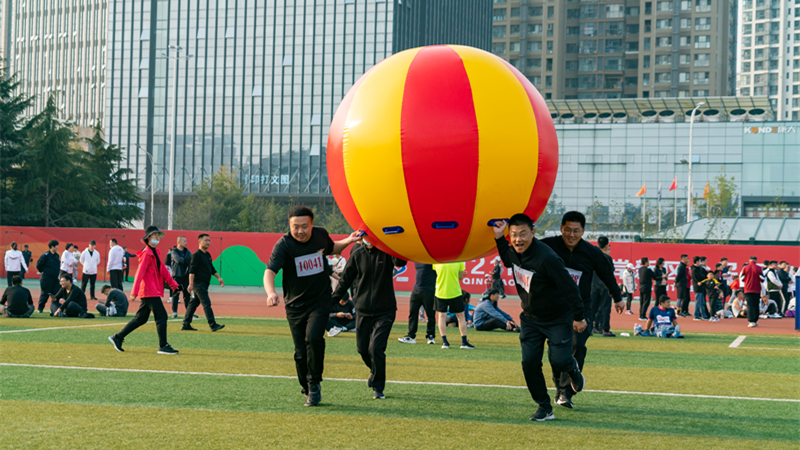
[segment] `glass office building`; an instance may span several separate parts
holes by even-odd
[[[173,78],[177,69],[177,96],[175,126],[175,193],[181,195],[224,167],[235,172],[248,193],[273,196],[330,196],[325,163],[325,151],[329,124],[342,97],[366,70],[391,54],[413,47],[435,44],[461,44],[491,50],[491,0],[448,0],[438,1],[394,0],[262,1],[212,2],[193,0],[155,0],[138,2],[109,0],[108,96],[106,100],[105,125],[108,141],[126,149],[125,165],[133,170],[141,190],[148,192],[152,178],[157,197],[167,196],[172,135]],[[162,56],[171,45],[182,47],[179,61]]]

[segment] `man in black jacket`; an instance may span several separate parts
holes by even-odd
[[[332,296],[334,302],[338,302],[352,285],[356,314],[356,334],[357,350],[370,371],[368,386],[373,388],[373,399],[383,399],[386,376],[386,359],[385,352],[397,309],[397,304],[393,284],[393,268],[405,266],[407,262],[389,255],[374,247],[364,237],[363,244],[354,247],[337,286]]]
[[[502,279],[502,262],[498,257],[494,262],[494,266],[491,274],[492,278],[492,288],[496,289],[500,292],[501,298],[506,298],[505,290],[504,285]]]
[[[11,318],[28,318],[34,311],[34,307],[30,291],[22,286],[22,279],[21,275],[15,275],[12,279],[12,286],[7,288],[4,292],[0,301],[0,305],[3,305],[2,312],[3,316]]]
[[[408,334],[402,338],[397,339],[402,343],[411,344],[416,344],[416,333],[418,328],[419,314],[420,308],[424,308],[427,319],[426,334],[426,338],[427,344],[435,344],[436,314],[434,310],[434,298],[437,275],[431,264],[414,263],[415,269],[415,283],[410,298],[410,303],[408,323]]]
[[[680,316],[685,317],[689,315],[688,311],[690,299],[689,282],[688,274],[689,258],[687,254],[682,254],[680,257],[680,262],[676,270],[675,283],[677,293],[678,305],[677,312]]]
[[[84,292],[78,287],[74,285],[70,274],[65,273],[60,275],[60,284],[61,288],[55,295],[51,296],[51,316],[58,317],[70,317],[93,318],[93,314],[87,313],[87,301]],[[63,304],[58,301],[64,299]]]
[[[60,257],[58,251],[58,241],[54,240],[50,240],[48,244],[49,250],[41,255],[36,264],[37,271],[40,272],[40,296],[38,302],[38,312],[42,314],[48,299],[57,292],[59,291]]]
[[[639,320],[647,321],[648,310],[652,297],[652,286],[654,275],[653,271],[649,268],[649,260],[646,256],[641,259],[641,265],[639,269],[639,280],[640,302],[640,309]]]
[[[30,250],[29,251],[29,246],[30,245],[26,244],[24,246],[24,250],[22,251],[23,259],[25,263],[26,266],[29,267],[32,260],[32,254]],[[24,281],[26,273],[23,271],[21,274],[21,277]]]
[[[706,306],[706,302],[704,282],[707,278],[708,272],[705,268],[706,257],[695,256],[693,262],[694,263],[691,269],[693,287],[695,294],[695,303],[694,320],[708,320],[709,316]]]
[[[182,290],[171,291],[172,314],[172,318],[177,318],[178,314],[178,305],[180,301],[180,296],[182,292],[185,309],[189,309],[190,298],[190,294],[187,288],[189,284],[189,270],[192,254],[186,247],[187,241],[184,236],[177,237],[177,246],[172,248],[169,255],[171,274],[173,278],[180,286]]]
[[[582,239],[585,228],[585,216],[577,211],[571,211],[564,214],[561,223],[561,236],[555,236],[542,239],[541,243],[547,245],[560,257],[574,284],[577,284],[586,316],[590,316],[587,329],[573,334],[573,354],[578,364],[579,369],[583,370],[584,361],[586,356],[586,342],[591,335],[592,326],[591,321],[591,290],[593,275],[596,273],[608,290],[615,303],[618,313],[622,313],[624,309],[621,294],[614,272],[614,267],[600,249]],[[567,374],[554,370],[553,379],[556,386],[556,403],[567,408],[573,408],[572,397],[576,392],[572,391],[570,379]]]
[[[189,285],[188,289],[192,294],[191,300],[189,304],[186,308],[183,324],[181,331],[197,331],[191,325],[194,313],[199,305],[202,304],[205,316],[211,331],[214,332],[224,329],[225,325],[216,323],[208,292],[210,281],[212,275],[217,279],[221,287],[225,286],[224,280],[217,272],[213,265],[213,259],[208,251],[210,244],[210,236],[206,233],[201,233],[198,237],[198,249],[192,256],[188,273],[189,279]]]
[[[588,328],[584,315],[584,303],[577,285],[561,259],[552,249],[535,238],[532,220],[526,214],[516,214],[508,221],[494,221],[494,230],[497,249],[504,266],[513,270],[517,293],[521,300],[523,311],[520,316],[522,365],[527,386],[533,399],[539,406],[536,412],[530,419],[537,421],[552,420],[554,417],[542,369],[542,361],[545,340],[547,342],[549,360],[554,373],[566,373],[570,380],[573,392],[580,392],[585,384],[585,380],[572,353],[572,331],[582,333]],[[508,225],[511,247],[503,234]]]

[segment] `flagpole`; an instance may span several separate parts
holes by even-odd
[[[674,227],[677,227],[677,189],[674,189]]]
[[[658,230],[660,233],[661,229],[661,192],[662,184],[663,183],[659,182],[659,189],[658,194],[659,192],[658,199]]]
[[[642,196],[643,204],[642,210],[643,212],[643,219],[642,234],[642,238],[644,238],[645,234],[646,217],[645,213],[646,205],[646,194]]]

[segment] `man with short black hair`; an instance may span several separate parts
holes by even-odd
[[[747,315],[749,323],[747,327],[757,327],[758,325],[760,302],[762,287],[762,282],[764,278],[763,272],[760,266],[758,266],[756,256],[751,256],[749,262],[742,270],[740,276],[743,283],[744,296],[747,304]]]
[[[294,356],[298,380],[306,397],[305,406],[318,406],[321,400],[321,383],[324,366],[325,343],[324,336],[332,301],[332,295],[329,264],[326,256],[341,253],[346,247],[360,239],[361,231],[356,231],[346,238],[336,242],[332,241],[326,229],[313,226],[314,213],[307,206],[296,206],[290,209],[288,216],[289,232],[279,239],[274,247],[264,275],[264,286],[267,296],[267,305],[273,307],[279,304],[280,299],[275,289],[275,278],[278,272],[283,271],[283,289],[287,320],[289,324],[295,349]]]
[[[32,254],[30,250],[29,249],[29,245],[25,244],[23,248],[23,251],[21,252],[23,256],[23,260],[25,263],[26,267],[30,267],[30,264],[32,260]],[[26,272],[24,270],[20,275],[23,280],[25,279]]]
[[[625,309],[625,305],[622,301],[621,293],[614,272],[614,266],[600,249],[582,239],[585,229],[586,218],[580,211],[569,211],[563,215],[561,222],[561,236],[554,236],[542,239],[541,243],[546,245],[554,251],[561,259],[574,284],[578,286],[585,317],[589,315],[586,329],[573,333],[573,355],[578,364],[578,368],[582,371],[587,351],[586,343],[592,332],[591,301],[591,287],[594,274],[598,276],[609,292],[615,303],[616,310],[621,314]],[[572,397],[576,392],[572,389],[570,377],[554,368],[553,379],[556,386],[556,403],[567,408],[573,408]]]
[[[649,260],[646,256],[640,259],[641,265],[639,269],[639,281],[640,307],[639,320],[646,321],[650,303],[652,298],[652,283],[654,275],[649,266]]]
[[[187,239],[183,236],[178,236],[176,246],[172,248],[169,255],[171,274],[176,282],[181,286],[182,290],[171,291],[172,314],[172,318],[177,318],[178,314],[178,306],[180,302],[180,296],[182,292],[185,309],[189,309],[190,299],[190,292],[186,289],[189,285],[189,270],[192,257],[192,253],[187,247]]]
[[[491,273],[492,281],[492,288],[496,289],[499,291],[501,298],[506,298],[504,286],[502,278],[502,261],[497,257],[494,261],[494,266]]]
[[[783,303],[782,307],[782,311],[779,311],[780,314],[785,315],[787,309],[788,309],[791,296],[790,295],[789,290],[792,280],[792,278],[789,273],[790,267],[786,261],[780,261],[779,266],[777,270],[778,277],[782,284],[781,291]]]
[[[109,242],[110,249],[108,254],[107,269],[109,276],[109,280],[112,287],[118,289],[123,289],[122,280],[122,274],[124,261],[123,260],[126,252],[123,248],[119,246],[115,238],[111,238]]]
[[[709,315],[706,306],[705,288],[703,284],[707,278],[708,271],[704,267],[706,261],[706,257],[695,256],[693,260],[693,265],[691,269],[692,275],[692,281],[695,294],[695,303],[694,320],[699,321],[709,320]]]
[[[96,308],[101,316],[107,316],[110,310],[112,311],[111,316],[118,317],[126,317],[129,305],[128,298],[122,290],[112,288],[110,285],[104,285],[101,289],[101,293],[107,297],[105,302],[98,302]],[[113,309],[109,308],[113,305]]]
[[[95,240],[91,240],[88,247],[81,253],[80,262],[83,267],[83,277],[81,286],[81,290],[85,292],[88,283],[90,287],[90,300],[98,300],[95,296],[95,287],[97,275],[97,268],[101,260],[99,252],[95,250],[96,242]]]
[[[476,330],[483,331],[490,331],[496,329],[519,332],[520,331],[512,317],[500,309],[497,304],[500,298],[500,293],[497,289],[492,287],[478,303],[473,312],[473,324]]]
[[[183,325],[181,330],[188,331],[197,331],[191,325],[194,313],[199,305],[202,304],[205,316],[212,332],[219,331],[226,326],[217,323],[212,309],[208,292],[210,281],[212,275],[218,280],[221,287],[225,286],[223,279],[217,272],[213,265],[213,259],[208,250],[211,240],[209,234],[205,233],[201,233],[198,237],[198,249],[192,256],[188,273],[189,279],[188,291],[192,293],[191,301],[186,309]]]
[[[536,421],[552,420],[554,417],[542,369],[542,361],[545,340],[548,344],[548,355],[553,373],[566,373],[570,380],[573,392],[581,392],[586,382],[572,353],[573,332],[582,333],[588,328],[584,315],[584,303],[577,285],[561,259],[552,249],[535,238],[533,221],[526,214],[514,214],[509,221],[495,221],[493,227],[497,249],[504,266],[513,269],[517,292],[521,300],[523,311],[520,316],[522,360],[522,367],[528,389],[533,399],[538,405],[537,412],[529,418]],[[508,226],[509,240],[503,234]]]
[[[415,283],[410,298],[410,305],[408,323],[408,334],[402,338],[397,338],[400,343],[416,344],[416,334],[418,327],[419,315],[420,307],[424,308],[425,313],[427,317],[426,334],[426,338],[427,344],[435,344],[436,315],[434,311],[434,298],[437,275],[431,264],[414,263],[415,269]]]
[[[783,284],[780,279],[778,272],[780,270],[778,267],[778,261],[770,261],[766,273],[766,284],[767,294],[770,300],[774,301],[777,306],[777,313],[781,314],[785,307],[782,292]]]
[[[690,291],[689,289],[691,277],[689,267],[689,258],[687,254],[682,254],[680,257],[680,262],[676,270],[675,283],[677,294],[677,314],[684,318],[689,316]]]
[[[7,288],[4,292],[0,301],[0,305],[2,305],[2,316],[10,318],[28,318],[33,312],[35,308],[33,302],[30,291],[26,288],[22,286],[22,277],[16,274],[12,279],[12,286]]]
[[[59,282],[60,261],[58,253],[58,248],[59,242],[56,240],[50,240],[48,243],[49,250],[41,255],[36,264],[37,271],[40,272],[40,296],[38,302],[38,312],[42,314],[47,301],[50,297],[59,291],[60,287]]]
[[[65,273],[60,275],[60,282],[61,288],[55,295],[51,296],[51,316],[58,317],[69,317],[94,318],[93,314],[87,313],[87,301],[84,292],[74,284],[70,275]],[[63,304],[58,301],[62,299],[65,300]]]

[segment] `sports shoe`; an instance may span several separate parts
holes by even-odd
[[[416,339],[409,336],[406,336],[402,338],[398,338],[398,340],[400,343],[411,344],[416,344]]]
[[[475,347],[468,342],[463,342],[460,347],[462,349],[475,349]]]
[[[329,337],[333,337],[341,333],[342,332],[342,328],[334,326],[328,331],[327,336]]]
[[[444,342],[441,348],[444,349],[449,349],[450,347],[448,342]]]
[[[385,399],[385,395],[384,395],[383,391],[379,391],[375,390],[373,395],[373,399]]]
[[[748,325],[748,327],[757,327],[758,325],[758,323],[756,322],[750,322]]]
[[[603,331],[602,334],[602,336],[607,337],[613,337],[617,336],[612,332],[608,331]]]
[[[427,344],[435,345],[436,344],[435,339],[434,337],[427,337]]]
[[[321,388],[320,384],[316,383],[309,383],[309,393],[306,399],[305,406],[318,406],[321,401]]]
[[[172,355],[176,355],[180,352],[171,347],[169,344],[168,344],[163,347],[159,348],[158,352],[156,353],[161,354]]]
[[[639,320],[642,321],[646,322],[648,319],[644,317],[640,317]]]
[[[114,347],[118,352],[124,352],[124,350],[122,347],[123,340],[117,337],[116,333],[115,335],[112,336],[108,338]]]
[[[770,317],[766,314],[760,314],[759,317],[761,319],[766,319]]]
[[[184,324],[181,329],[181,331],[196,331],[198,330],[190,325],[188,325]]]
[[[585,378],[582,374],[577,368],[572,371],[568,373],[573,391],[577,393],[581,392],[584,388],[586,383]]]
[[[178,317],[178,313],[177,312],[173,312],[171,317],[174,319]]]
[[[624,312],[626,313],[624,314],[629,315],[633,315],[633,312],[629,310],[628,310]]]
[[[784,317],[777,313],[773,313],[773,314],[769,316],[770,318],[777,319],[783,318]]]
[[[562,393],[561,395],[557,396],[555,402],[559,405],[565,407],[569,409],[573,409],[574,407],[573,403],[570,398],[569,398],[565,395]]]
[[[546,408],[540,405],[535,414],[530,416],[530,420],[535,421],[540,421],[553,420],[554,418],[552,408]]]
[[[225,326],[226,325],[222,324],[215,323],[214,325],[210,327],[211,331],[214,332],[218,331],[224,328]]]

